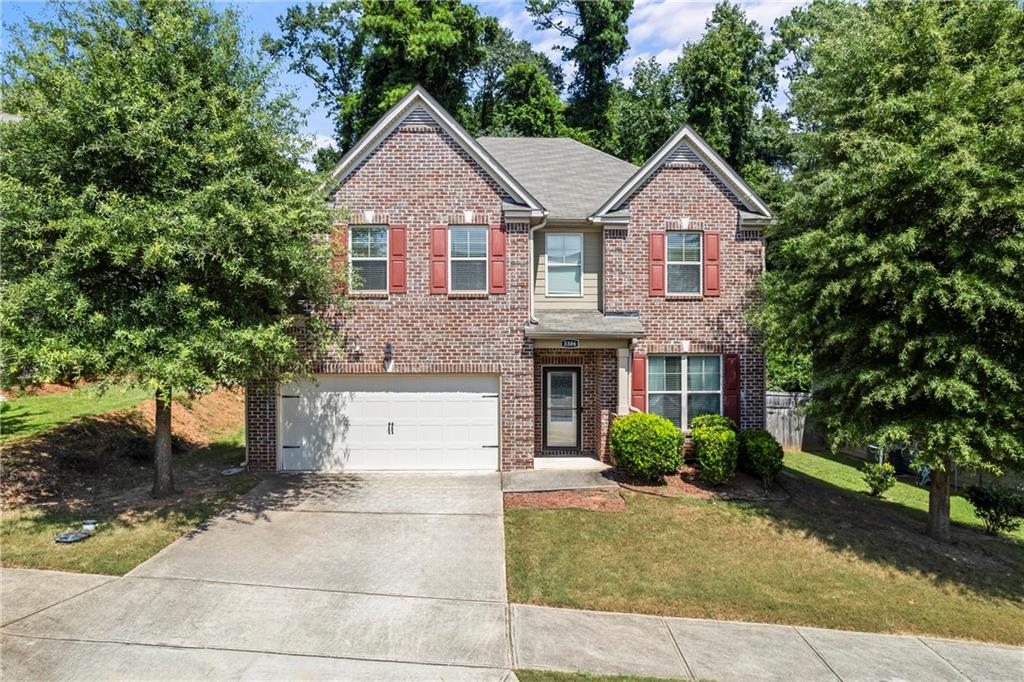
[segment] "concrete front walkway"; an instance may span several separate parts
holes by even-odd
[[[1024,649],[911,637],[899,637],[791,627],[578,611],[506,604],[501,489],[498,475],[380,475],[276,477],[265,482],[238,509],[179,541],[122,578],[12,569],[0,569],[0,675],[4,679],[136,679],[513,680],[513,667],[751,682],[758,680],[1024,680]]]

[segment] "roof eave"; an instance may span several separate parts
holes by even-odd
[[[686,123],[672,136],[590,217],[595,218],[603,218],[629,197],[656,169],[660,168],[665,159],[685,138],[693,143],[714,169],[717,175],[735,192],[742,203],[749,208],[762,214],[768,221],[774,216],[767,205],[720,155]]]
[[[543,206],[466,131],[421,85],[415,85],[412,90],[382,116],[378,121],[341,159],[330,175],[330,180],[341,183],[353,169],[375,149],[381,140],[401,123],[404,113],[416,103],[423,105],[446,132],[460,143],[475,161],[489,171],[497,182],[515,199],[533,211],[543,212]]]

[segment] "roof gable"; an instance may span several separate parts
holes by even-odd
[[[773,214],[762,199],[747,185],[735,170],[720,156],[688,125],[684,125],[631,177],[593,214],[592,218],[599,221],[604,217],[609,217],[619,209],[648,178],[664,165],[670,163],[693,163],[705,166],[729,188],[748,211],[766,220],[771,218]]]
[[[540,215],[543,211],[541,204],[505,169],[428,93],[418,84],[401,100],[385,113],[377,123],[344,155],[330,175],[333,180],[343,182],[383,141],[392,132],[401,125],[436,125],[453,138],[469,155],[476,162],[506,191],[511,199]]]

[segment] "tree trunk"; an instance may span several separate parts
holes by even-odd
[[[158,391],[156,397],[155,422],[154,481],[152,492],[152,496],[157,498],[166,496],[174,492],[172,465],[171,420],[171,398],[170,391],[162,392]]]
[[[928,526],[928,535],[935,540],[945,543],[950,542],[950,477],[952,462],[948,459],[944,461],[942,469],[934,468],[931,472],[931,485],[929,495]]]

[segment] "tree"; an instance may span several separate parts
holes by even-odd
[[[264,35],[262,44],[272,55],[286,59],[291,70],[309,77],[317,88],[318,100],[336,118],[335,131],[340,152],[344,152],[392,106],[416,84],[422,85],[447,109],[459,115],[467,104],[469,75],[484,59],[483,40],[484,22],[475,8],[456,0],[423,1],[419,0],[364,0],[358,3],[347,0],[338,0],[328,5],[290,8],[278,21],[281,32],[279,39]]]
[[[547,76],[534,64],[521,63],[512,66],[506,73],[496,93],[493,114],[494,131],[509,136],[553,137],[563,134],[565,127],[563,114],[565,107]]]
[[[210,5],[152,0],[96,1],[55,6],[53,20],[33,23],[12,37],[0,82],[0,107],[21,120],[0,124],[0,188],[3,194],[3,291],[0,320],[5,345],[1,360],[5,383],[29,384],[71,378],[127,381],[151,389],[156,397],[155,497],[174,490],[170,451],[172,395],[300,372],[307,361],[289,330],[300,300],[312,305],[332,300],[337,287],[328,239],[313,240],[313,232],[329,229],[332,216],[318,190],[319,180],[298,166],[302,152],[294,108],[272,93],[276,85],[268,65],[252,60],[235,13],[214,11]],[[309,325],[314,343],[328,339],[314,314]]]
[[[614,98],[614,113],[612,117],[615,123],[616,155],[640,165],[658,150],[686,120],[683,107],[674,94],[671,80],[654,58],[638,61],[634,68],[630,86],[621,90]]]
[[[570,88],[569,124],[591,131],[600,146],[607,148],[611,143],[611,122],[609,114],[614,85],[609,76],[609,70],[620,62],[628,48],[628,19],[632,11],[633,0],[527,0],[527,8],[538,28],[556,30],[560,35],[573,41],[572,46],[560,46],[564,59],[574,62],[576,73]]]
[[[261,40],[263,49],[273,56],[287,61],[290,71],[304,76],[311,81],[317,94],[316,104],[325,108],[333,119],[335,140],[342,149],[347,149],[356,142],[361,132],[361,125],[357,118],[358,93],[361,80],[365,47],[365,36],[360,30],[360,5],[358,0],[337,0],[329,4],[309,4],[304,8],[294,5],[276,20],[282,35],[275,38],[266,33]],[[329,162],[330,151],[321,152],[316,167]]]
[[[484,17],[483,41],[484,59],[471,75],[472,84],[475,91],[473,98],[473,115],[468,120],[471,131],[483,131],[491,129],[494,124],[494,104],[506,73],[516,65],[535,65],[545,75],[557,93],[561,90],[564,78],[560,67],[552,62],[546,55],[534,51],[527,41],[515,39],[510,30],[503,27],[492,17]]]
[[[997,473],[1024,465],[1024,226],[1024,11],[1011,0],[986,2],[923,0],[913,3],[872,2],[844,7],[820,24],[813,40],[804,44],[806,64],[792,85],[792,112],[799,118],[793,195],[782,210],[772,236],[780,241],[774,268],[765,275],[763,314],[773,321],[765,330],[770,343],[807,349],[816,385],[812,405],[839,443],[914,444],[919,462],[932,468],[927,533],[939,541],[949,540],[950,475],[954,466]]]
[[[758,113],[759,107],[770,103],[777,85],[775,70],[778,57],[765,41],[764,35],[755,21],[747,19],[741,7],[724,0],[716,5],[700,40],[685,45],[677,62],[671,68],[672,76],[686,109],[688,123],[733,166],[743,172],[748,164],[759,159],[755,130],[761,122]]]

